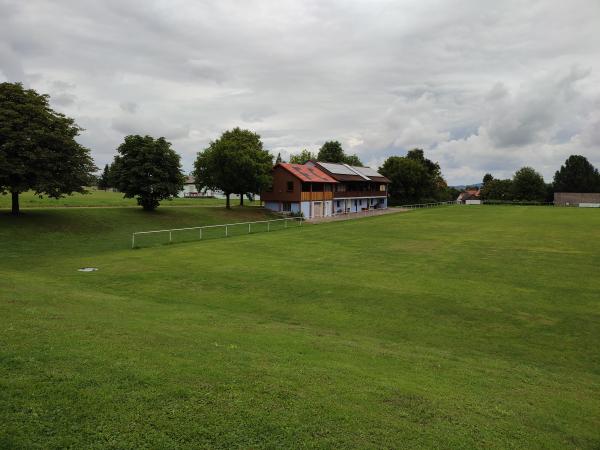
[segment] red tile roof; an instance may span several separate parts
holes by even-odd
[[[275,167],[279,166],[285,169],[304,182],[333,183],[337,183],[337,181],[316,167],[298,164],[284,163],[278,163]]]

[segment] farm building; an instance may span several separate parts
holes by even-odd
[[[371,168],[350,166],[345,164],[324,163],[310,161],[304,165],[298,164],[279,163],[273,169],[273,182],[271,188],[261,194],[261,198],[267,208],[278,212],[301,213],[307,218],[315,218],[355,212],[371,209],[387,208],[387,196],[389,180]]]
[[[554,204],[560,206],[581,206],[600,207],[600,193],[580,193],[558,192],[554,192]]]
[[[467,188],[465,191],[461,192],[457,198],[456,202],[464,204],[477,204],[480,200],[480,193],[481,193],[479,188]]]

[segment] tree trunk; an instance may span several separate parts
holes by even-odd
[[[15,191],[11,191],[12,201],[12,215],[19,215],[20,211],[19,204],[19,192]]]
[[[244,206],[244,194],[242,193],[240,193],[240,206]]]
[[[230,195],[229,193],[225,193],[226,197],[226,208],[229,209],[230,209]]]

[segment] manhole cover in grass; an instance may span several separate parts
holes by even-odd
[[[97,269],[99,268],[89,267],[82,267],[84,268],[79,268],[78,271],[83,272],[91,272],[99,270]]]

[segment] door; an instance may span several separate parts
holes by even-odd
[[[313,216],[316,217],[322,217],[323,215],[323,202],[314,202],[313,205],[313,209],[314,213]]]

